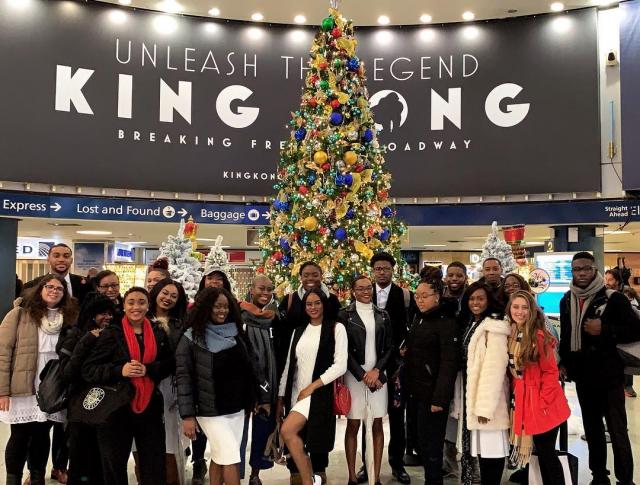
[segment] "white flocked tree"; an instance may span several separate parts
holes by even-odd
[[[497,223],[495,220],[492,224],[492,229],[483,246],[483,250],[481,256],[481,262],[488,258],[495,258],[500,261],[505,274],[513,271],[517,268],[517,264],[513,256],[512,250],[509,244],[499,237]]]
[[[204,267],[205,265],[205,272],[211,268],[224,272],[228,278],[231,286],[231,292],[236,295],[237,285],[232,273],[232,268],[229,263],[227,254],[222,247],[222,243],[223,237],[219,235],[216,239],[214,245],[210,247],[210,251],[205,260]]]
[[[188,298],[192,301],[197,291],[202,275],[200,265],[200,261],[192,255],[192,241],[184,236],[185,221],[181,220],[177,235],[170,235],[167,241],[162,243],[160,250],[160,257],[166,257],[169,262],[169,271],[173,279],[181,283],[184,288]]]

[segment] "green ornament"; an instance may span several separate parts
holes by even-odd
[[[327,80],[323,80],[319,82],[321,90],[322,89],[325,90],[329,88],[329,82]]]
[[[335,24],[333,19],[332,17],[328,17],[322,20],[322,30],[327,31],[329,31],[333,29]]]
[[[342,66],[342,62],[341,59],[335,59],[334,62],[334,67],[336,68],[340,68]]]
[[[361,114],[362,113],[360,108],[356,107],[354,107],[353,109],[352,107],[351,114],[355,117],[359,117]]]
[[[287,166],[287,171],[290,175],[291,174],[295,173],[296,169],[296,167],[294,166],[289,166],[288,168]]]

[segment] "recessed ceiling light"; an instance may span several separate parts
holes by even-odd
[[[164,0],[157,5],[158,9],[168,13],[175,14],[183,11],[183,7],[175,0]]]
[[[76,231],[77,234],[88,235],[111,235],[112,233],[111,231],[97,230],[80,230]]]
[[[148,244],[148,242],[144,241],[127,241],[123,243],[125,244],[132,245],[141,245]]]
[[[251,19],[254,21],[259,22],[263,20],[264,18],[263,14],[259,13],[261,12],[256,12],[251,15]]]
[[[129,5],[131,4],[131,0],[118,0],[118,2],[122,5]]]
[[[555,12],[559,12],[563,10],[564,10],[564,4],[561,2],[555,2],[550,5],[550,7],[551,11]]]
[[[299,14],[294,17],[294,22],[297,24],[304,24],[306,21],[307,20],[305,16],[300,14]]]
[[[220,9],[216,7],[212,7],[208,12],[209,15],[215,17],[219,16],[220,14]]]
[[[377,20],[378,24],[383,25],[388,25],[390,22],[390,18],[386,15],[380,15]]]
[[[463,20],[467,21],[471,21],[475,19],[475,15],[473,12],[469,11],[465,11],[462,15]]]
[[[428,23],[432,22],[432,16],[428,14],[422,14],[420,17],[420,21],[423,23]]]

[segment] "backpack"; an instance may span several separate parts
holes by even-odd
[[[621,344],[617,344],[616,347],[619,355],[622,360],[625,367],[625,374],[632,375],[636,375],[640,374],[640,339],[633,342]],[[609,299],[616,290],[606,289],[606,302],[598,307],[596,310],[596,316],[601,317],[604,313]],[[632,306],[632,309],[636,317],[637,333],[640,333],[640,310]]]

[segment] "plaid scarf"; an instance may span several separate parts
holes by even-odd
[[[523,402],[516,403],[515,392],[511,400],[511,419],[510,442],[513,447],[510,459],[516,466],[522,468],[529,462],[533,448],[533,437],[524,432],[524,428],[519,430],[515,429],[518,425],[514,419],[515,409],[516,406],[524,406]],[[509,368],[511,375],[514,380],[514,388],[523,378],[523,370],[519,365],[522,350],[521,343],[524,334],[518,329],[517,325],[513,322],[511,335],[508,340],[509,356]]]

